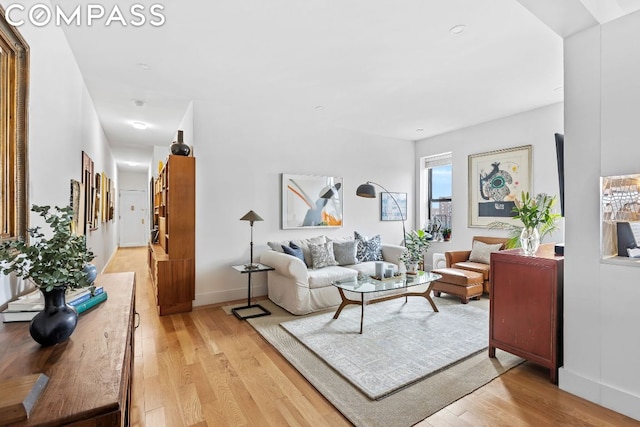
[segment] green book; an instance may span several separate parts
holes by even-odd
[[[89,309],[103,302],[107,299],[107,292],[106,291],[94,296],[87,300],[75,306],[76,311],[80,314]]]

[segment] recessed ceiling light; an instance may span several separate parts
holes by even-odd
[[[138,164],[136,162],[128,161],[124,163],[126,163],[129,166],[137,166]]]
[[[137,121],[132,123],[132,126],[137,129],[143,130],[147,129],[147,124],[142,122]]]
[[[325,108],[321,105],[318,105],[314,108],[319,111],[319,110],[323,110]]]
[[[449,31],[451,35],[456,35],[460,34],[465,31],[466,27],[465,25],[461,24],[459,25],[453,26]]]
[[[150,70],[151,68],[148,64],[144,63],[138,63],[137,66],[139,69],[144,70]]]
[[[142,100],[141,100],[135,99],[137,100],[133,100],[134,105],[138,106],[136,107],[141,107],[145,105],[145,102]]]

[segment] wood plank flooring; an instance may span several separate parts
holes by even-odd
[[[136,335],[131,421],[133,426],[157,427],[204,426],[350,426],[349,422],[274,349],[247,323],[225,313],[219,305],[196,308],[190,313],[159,317],[155,308],[146,262],[147,248],[120,248],[104,272],[134,271],[136,275],[136,307],[141,319]],[[639,422],[562,391],[548,381],[548,370],[528,363],[513,369],[471,394],[457,401],[417,425],[421,427],[440,426],[640,426]]]

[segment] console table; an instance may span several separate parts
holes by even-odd
[[[0,381],[42,372],[49,377],[49,382],[34,406],[28,419],[11,425],[16,426],[56,426],[69,424],[87,426],[129,426],[130,393],[133,364],[135,308],[135,275],[131,273],[101,274],[96,280],[96,285],[102,285],[108,296],[106,301],[80,315],[76,329],[67,341],[50,347],[42,347],[32,339],[29,333],[29,322],[0,323]]]
[[[499,251],[491,254],[490,269],[491,277],[489,340],[489,357],[495,357],[495,349],[499,348],[533,362],[549,368],[551,382],[557,383],[557,370],[562,364],[563,264],[564,257],[554,255],[554,245],[541,245],[535,256],[525,257],[521,249]]]

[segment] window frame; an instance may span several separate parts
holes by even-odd
[[[19,238],[27,238],[28,219],[29,217],[27,188],[28,152],[27,148],[28,128],[28,105],[29,55],[29,47],[16,28],[6,21],[4,10],[0,6],[0,190],[2,197],[0,204],[0,241]]]
[[[427,189],[426,208],[426,218],[429,223],[432,219],[432,207],[433,203],[439,203],[448,202],[452,205],[453,194],[449,197],[433,198],[433,188],[432,190],[433,179],[432,174],[435,167],[450,165],[453,167],[452,157],[452,153],[444,153],[437,155],[425,157],[423,165],[426,170],[426,185]],[[452,216],[449,224],[443,224],[443,227],[452,228]],[[451,182],[452,188],[452,194],[453,192],[453,182]]]

